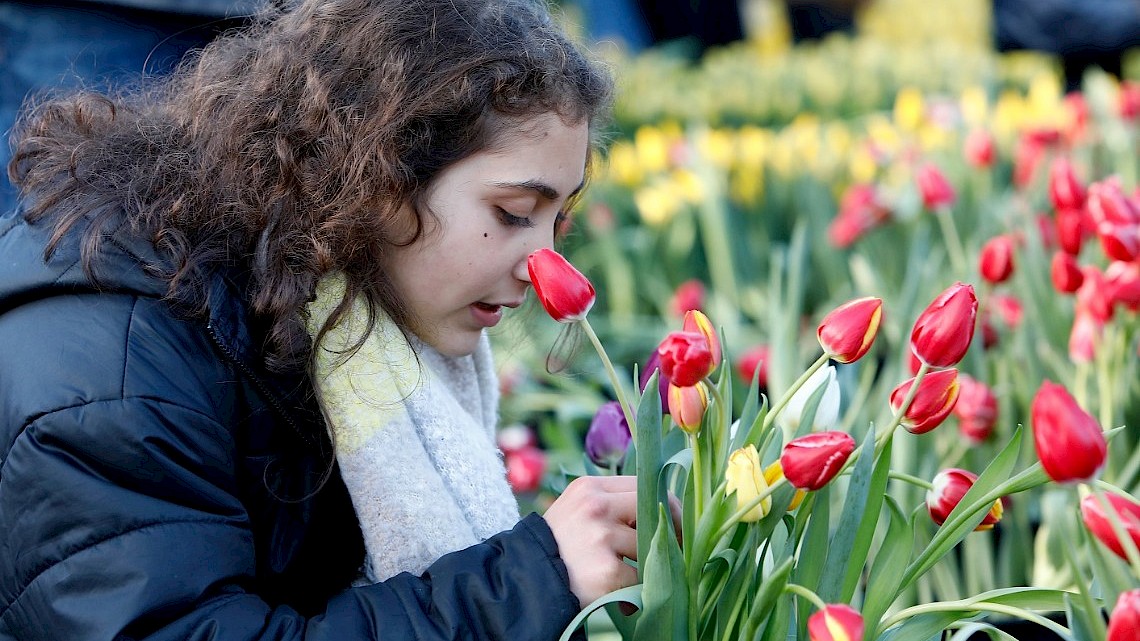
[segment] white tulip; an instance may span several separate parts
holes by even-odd
[[[776,420],[778,425],[782,428],[786,442],[792,438],[800,426],[805,405],[810,397],[822,386],[826,387],[815,414],[810,431],[818,431],[822,429],[831,429],[837,424],[841,400],[836,368],[830,365],[825,365],[815,372],[793,395]]]

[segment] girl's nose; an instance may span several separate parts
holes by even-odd
[[[528,266],[528,257],[534,252],[544,248],[553,248],[554,240],[553,231],[544,234],[540,237],[536,234],[537,239],[526,247],[521,257],[517,262],[512,271],[515,278],[526,283],[531,283]]]

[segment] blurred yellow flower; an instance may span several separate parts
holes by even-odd
[[[981,128],[985,126],[988,113],[988,99],[984,88],[977,85],[971,85],[962,92],[959,103],[963,119],[968,129]]]
[[[677,169],[670,174],[670,178],[672,190],[684,201],[693,204],[699,204],[704,198],[707,191],[700,177],[693,171],[686,169]]]
[[[855,149],[849,157],[849,162],[850,174],[853,182],[860,183],[872,182],[875,178],[877,174],[878,166],[876,159],[866,145],[862,145]]]
[[[643,222],[651,226],[662,226],[672,219],[680,209],[680,203],[678,198],[668,186],[666,182],[640,188],[634,194],[634,201]]]
[[[663,171],[669,166],[669,153],[672,142],[662,130],[653,126],[645,125],[638,128],[635,133],[634,142],[637,158],[642,169],[647,172],[658,172]]]
[[[770,130],[751,125],[746,125],[738,130],[738,137],[737,148],[739,166],[746,168],[757,168],[762,167],[766,160],[773,135]]]
[[[613,143],[609,150],[606,168],[606,176],[615,183],[628,187],[633,187],[641,183],[644,177],[635,147],[628,141],[620,140]]]
[[[915,131],[921,126],[925,119],[925,106],[922,94],[916,87],[904,87],[898,93],[895,100],[893,114],[895,124],[904,131]]]
[[[736,137],[731,131],[724,129],[708,129],[696,137],[696,146],[701,155],[715,166],[724,169],[731,167],[736,156]]]
[[[729,187],[730,195],[736,203],[743,206],[752,207],[759,204],[764,194],[764,178],[763,169],[759,167],[742,167],[731,174]]]

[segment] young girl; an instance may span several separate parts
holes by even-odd
[[[0,639],[554,639],[583,604],[634,581],[636,485],[628,476],[575,481],[544,515],[519,519],[492,441],[497,399],[484,331],[526,296],[526,255],[551,244],[559,219],[584,185],[591,131],[608,99],[609,80],[528,0],[306,0],[263,13],[250,28],[215,41],[163,84],[129,96],[71,95],[43,102],[23,119],[9,171],[22,196],[21,209],[0,222]]]

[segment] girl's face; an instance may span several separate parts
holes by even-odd
[[[412,331],[439,352],[451,357],[473,353],[483,330],[500,322],[504,307],[514,308],[522,303],[530,283],[526,262],[529,253],[552,244],[556,225],[567,199],[582,186],[588,147],[588,123],[567,124],[554,113],[527,118],[501,134],[494,148],[473,154],[442,171],[429,186],[427,205],[424,234],[412,245],[391,248],[384,265],[400,298],[411,312]]]

